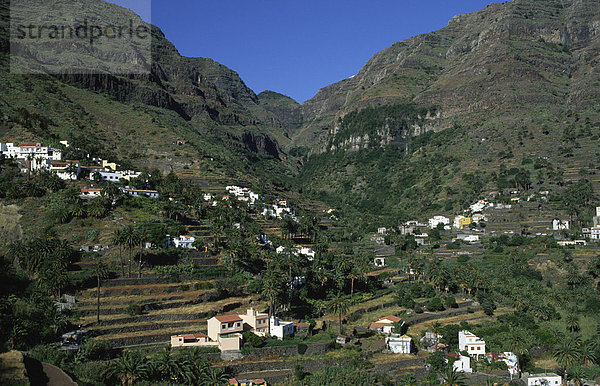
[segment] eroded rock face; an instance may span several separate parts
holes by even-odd
[[[444,29],[399,42],[373,56],[356,76],[323,88],[313,98],[302,105],[303,126],[293,138],[293,145],[313,144],[323,140],[332,129],[337,118],[351,111],[369,106],[411,100],[425,106],[436,105],[441,113],[440,127],[447,127],[458,121],[470,123],[491,115],[499,120],[526,115],[528,111],[545,108],[555,114],[571,109],[582,109],[598,101],[600,90],[600,72],[598,64],[600,60],[600,3],[594,0],[549,1],[516,0],[503,4],[493,4],[475,13],[455,16]]]

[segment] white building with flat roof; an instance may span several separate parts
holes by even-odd
[[[554,373],[541,373],[539,374],[524,374],[524,378],[527,386],[551,386],[562,385],[562,378],[558,375]]]
[[[444,216],[433,216],[435,217],[428,219],[428,224],[429,228],[433,229],[437,227],[440,224],[446,225],[450,224],[450,219]]]
[[[481,355],[485,355],[486,352],[485,341],[467,330],[463,330],[458,332],[459,344],[459,351],[466,351],[469,355],[473,355],[477,356]]]
[[[294,322],[282,321],[277,317],[271,316],[270,321],[270,335],[279,338],[277,339],[283,340],[286,335],[293,335],[294,331]]]

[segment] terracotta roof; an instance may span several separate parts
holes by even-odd
[[[452,357],[456,358],[459,358],[459,354],[453,353],[449,353],[446,355]]]
[[[298,322],[293,325],[297,328],[308,328],[310,327],[310,323],[304,322]]]
[[[223,315],[214,317],[220,322],[227,322],[242,321],[242,318],[237,315]]]
[[[382,317],[377,320],[380,321],[385,319],[389,320],[394,323],[398,323],[402,321],[402,318],[400,318],[394,315],[387,315],[389,316]]]
[[[16,146],[21,147],[33,147],[31,146],[35,147],[39,145],[39,143],[21,143]]]
[[[81,192],[99,192],[103,190],[99,188],[81,188]]]
[[[382,322],[373,322],[372,324],[371,322],[370,329],[372,329],[381,328],[387,326],[393,326],[393,324],[392,323]]]

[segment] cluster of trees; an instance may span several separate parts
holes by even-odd
[[[206,350],[199,348],[177,350],[173,352],[168,350],[149,356],[145,356],[138,352],[132,351],[127,351],[120,354],[104,341],[87,341],[80,351],[60,351],[51,345],[43,345],[35,348],[28,354],[35,359],[53,364],[60,367],[82,384],[97,384],[130,386],[136,384],[174,384],[215,386],[227,383],[228,375],[219,369],[211,369],[206,358]]]
[[[67,272],[69,266],[78,257],[77,254],[66,240],[61,240],[52,235],[46,235],[41,237],[25,240],[15,241],[8,245],[6,257],[14,266],[20,267],[30,280],[36,280],[39,284],[40,288],[44,289],[47,294],[53,296],[60,297],[61,292],[69,283]]]
[[[67,315],[57,310],[52,299],[47,293],[56,291],[51,289],[39,279],[43,271],[39,269],[31,270],[32,278],[28,277],[23,271],[15,269],[14,265],[7,259],[0,257],[0,350],[16,349],[25,350],[41,343],[48,343],[54,341],[69,324]]]

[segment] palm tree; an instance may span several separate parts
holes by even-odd
[[[228,381],[228,376],[222,370],[216,369],[212,369],[204,373],[201,379],[201,385],[206,386],[219,386],[224,384]]]
[[[597,357],[594,342],[593,340],[587,340],[581,347],[581,360],[584,367],[588,367],[592,365],[597,362]]]
[[[446,386],[460,386],[467,385],[467,379],[465,375],[461,372],[456,371],[452,366],[448,366],[443,374],[443,380],[441,385]]]
[[[137,246],[138,242],[138,235],[135,228],[132,226],[127,226],[122,229],[122,233],[123,243],[129,250],[128,273],[128,277],[131,277],[131,269],[132,265],[133,249]]]
[[[100,292],[101,280],[107,277],[108,275],[108,270],[106,266],[103,262],[98,262],[94,268],[94,273],[97,279],[97,321],[99,324],[100,320]]]
[[[330,300],[328,307],[330,312],[338,315],[339,327],[340,334],[344,333],[343,332],[342,325],[342,316],[348,313],[349,309],[349,303],[347,299],[343,297],[341,293],[339,293]]]
[[[576,314],[570,313],[566,316],[565,320],[567,329],[572,333],[578,331],[580,327],[579,324],[579,319]]]
[[[135,382],[137,380],[144,377],[147,373],[148,369],[148,365],[147,360],[138,354],[133,352],[125,351],[121,358],[111,364],[108,370],[109,373],[116,375],[120,378],[122,386],[132,386]]]
[[[106,202],[104,198],[100,198],[93,200],[88,210],[89,215],[90,215],[95,218],[102,218],[106,215],[107,211],[107,206]]]
[[[577,366],[578,367],[573,367],[567,374],[568,379],[572,381],[575,386],[581,386],[583,385],[583,381],[584,375],[583,370],[581,367]]]
[[[581,357],[581,341],[579,337],[575,336],[569,336],[565,338],[560,340],[554,348],[553,355],[556,360],[566,373],[568,369],[576,364],[580,361]]]
[[[157,367],[158,372],[163,375],[166,380],[178,382],[178,381],[182,374],[182,362],[187,362],[184,360],[177,360],[172,356],[171,351],[163,351],[159,356],[156,361]]]
[[[263,278],[263,284],[262,295],[268,299],[269,303],[269,322],[274,314],[275,306],[275,302],[277,298],[280,294],[282,290],[282,279],[281,281],[282,274],[280,271],[273,269],[269,269],[266,273]]]
[[[122,276],[124,277],[125,275],[124,268],[124,264],[122,256],[123,237],[123,234],[122,229],[116,229],[113,231],[112,238],[112,242],[113,244],[118,246],[119,248],[119,258]]]
[[[81,199],[77,199],[74,204],[72,208],[71,214],[73,217],[84,218],[87,216],[87,211]]]
[[[137,236],[140,246],[139,256],[138,267],[138,278],[141,278],[142,261],[143,249],[147,240],[149,236],[147,230],[140,228],[137,231]]]

